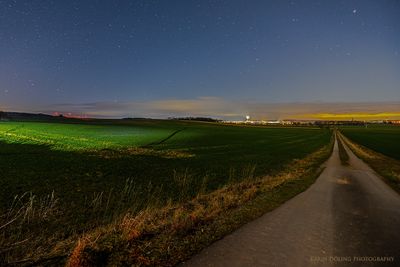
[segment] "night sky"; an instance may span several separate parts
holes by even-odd
[[[298,109],[305,113],[324,112],[400,112],[400,5],[400,1],[370,0],[351,1],[252,1],[248,0],[180,1],[58,1],[40,0],[16,1],[0,1],[0,109],[36,112],[64,112],[102,117],[138,116],[163,117],[174,115],[201,115],[228,118],[237,118],[246,115],[277,118],[290,109],[294,115]]]

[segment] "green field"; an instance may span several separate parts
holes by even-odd
[[[148,184],[159,185],[163,184],[173,197],[175,189],[173,182],[174,172],[188,172],[199,179],[208,174],[210,190],[216,188],[227,182],[234,171],[238,177],[249,168],[255,168],[255,175],[270,174],[280,170],[284,164],[296,158],[301,158],[330,141],[330,131],[308,128],[265,128],[225,126],[197,123],[151,121],[133,122],[100,125],[96,124],[26,123],[12,122],[0,124],[1,174],[2,202],[3,208],[15,195],[30,191],[39,195],[47,194],[53,191],[68,202],[83,198],[94,192],[108,191],[112,188],[118,190],[124,186],[127,179],[131,179],[138,185]],[[163,140],[175,133],[169,140]]]
[[[108,223],[127,211],[136,212],[155,202],[159,205],[163,203],[184,201],[191,198],[200,192],[210,192],[227,184],[263,175],[271,175],[283,170],[288,163],[295,159],[300,159],[329,143],[332,132],[328,129],[293,127],[250,127],[192,122],[147,120],[100,121],[75,123],[15,122],[0,122],[0,225],[6,223],[18,209],[28,210],[26,214],[22,214],[24,221],[30,223],[28,228],[17,228],[12,231],[0,231],[0,239],[17,241],[36,238],[39,244],[53,244],[55,240],[61,240]],[[34,222],[39,213],[41,217],[39,225],[34,226]],[[23,257],[23,250],[21,255],[12,255],[13,258]],[[41,232],[42,227],[46,227],[46,235]]]
[[[341,128],[341,132],[346,136],[355,142],[366,147],[390,157],[395,159],[400,160],[400,127],[392,125],[369,125],[366,127],[362,126],[344,127]]]

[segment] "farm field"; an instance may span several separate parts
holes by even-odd
[[[0,122],[0,214],[2,219],[0,236],[5,244],[0,242],[0,251],[9,246],[11,241],[19,242],[24,240],[33,247],[35,243],[42,244],[51,244],[108,223],[128,212],[136,213],[150,205],[179,202],[190,199],[200,192],[210,192],[225,185],[264,175],[273,175],[283,170],[285,166],[295,159],[300,159],[328,144],[331,139],[331,133],[329,129],[290,127],[245,127],[193,122],[145,120],[89,121],[75,124],[36,122]],[[29,257],[29,245],[27,249],[14,253],[12,248],[0,255],[4,259]],[[28,228],[21,227],[9,231],[7,224],[13,215],[30,224]],[[42,216],[36,225],[35,222],[38,216]],[[42,232],[42,227],[46,227],[46,232]],[[25,214],[17,213],[23,209]]]
[[[341,127],[341,131],[344,135],[352,140],[357,143],[375,151],[398,160],[400,160],[400,127],[391,125],[368,125],[368,127],[366,128],[362,126],[345,127]]]

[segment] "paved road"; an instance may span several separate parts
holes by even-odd
[[[183,266],[309,266],[400,266],[400,196],[389,187],[364,163],[359,159],[346,147],[350,157],[349,166],[342,166],[339,159],[337,144],[335,144],[333,154],[326,163],[326,167],[315,183],[307,190],[273,211],[246,225],[207,248],[187,262]]]

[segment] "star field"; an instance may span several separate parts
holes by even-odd
[[[400,1],[247,1],[243,0],[177,1],[36,1],[2,0],[0,4],[0,108],[30,111],[48,110],[49,105],[131,101],[140,102],[167,99],[195,99],[201,97],[217,97],[233,101],[296,102],[388,101],[399,100],[400,68]]]

